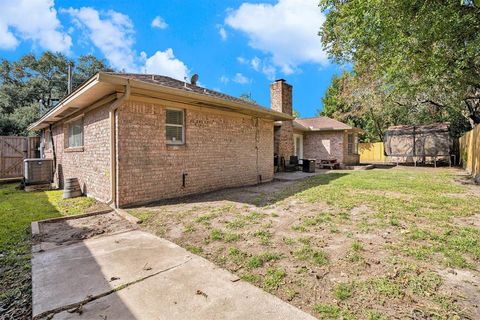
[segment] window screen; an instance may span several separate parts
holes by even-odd
[[[184,144],[184,111],[175,109],[166,109],[166,137],[167,143],[172,144]]]
[[[68,128],[68,147],[72,148],[75,147],[79,147],[83,146],[83,119],[79,119],[69,123]]]

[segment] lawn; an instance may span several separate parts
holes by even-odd
[[[399,168],[363,171],[336,171],[297,182],[274,182],[259,186],[227,190],[146,207],[131,209],[131,213],[143,220],[143,227],[192,251],[239,275],[242,279],[262,288],[321,319],[369,319],[414,318],[423,319],[480,318],[479,268],[480,264],[480,226],[479,187],[461,183],[461,171],[453,169],[413,168]]]
[[[67,215],[79,214],[96,205],[96,200],[86,197],[64,200],[62,199],[63,191],[52,191],[27,193],[17,189],[17,184],[0,184],[0,308],[1,319],[20,319],[31,318],[31,278],[30,274],[31,266],[30,262],[31,256],[31,242],[30,225],[32,221],[40,220]]]

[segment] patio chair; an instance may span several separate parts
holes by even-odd
[[[302,169],[302,165],[300,164],[297,156],[290,156],[290,160],[289,160],[288,164],[285,164],[285,171],[287,172],[291,172],[295,171],[300,170]]]

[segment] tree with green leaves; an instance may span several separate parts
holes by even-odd
[[[67,82],[68,66],[71,65],[73,70],[72,79],[74,89],[96,73],[100,71],[112,71],[105,62],[90,55],[81,56],[77,61],[72,60],[60,53],[45,52],[39,58],[32,54],[23,55],[18,61],[1,60],[0,65],[0,135],[28,135],[26,127],[55,105],[55,103],[67,95]]]
[[[324,46],[332,59],[341,64],[353,64],[353,69],[349,81],[349,89],[342,93],[342,106],[335,101],[338,91],[333,82],[328,96],[324,100],[328,114],[334,107],[359,109],[366,114],[375,114],[382,117],[383,125],[405,123],[417,124],[439,121],[451,121],[459,132],[468,126],[467,118],[474,124],[480,123],[480,4],[471,1],[449,0],[445,1],[433,0],[372,1],[334,0],[321,0],[320,7],[326,14],[326,20],[320,33]],[[383,118],[384,114],[389,114],[390,118]]]

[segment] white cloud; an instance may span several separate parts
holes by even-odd
[[[255,57],[251,59],[247,59],[243,57],[237,57],[238,64],[239,63],[243,65],[248,65],[255,71],[263,73],[267,78],[268,79],[273,81],[275,78],[277,70],[276,69],[272,64],[270,60],[271,59],[263,59],[263,60],[257,57]]]
[[[162,17],[158,16],[157,16],[152,20],[151,25],[151,27],[161,29],[165,29],[169,26],[168,25]]]
[[[250,63],[252,67],[255,71],[258,71],[260,67],[261,59],[257,58],[259,57],[254,57],[250,62]]]
[[[271,81],[275,80],[276,74],[277,71],[275,67],[269,64],[264,64],[262,67],[262,73],[266,75],[267,79],[268,79]]]
[[[222,75],[219,80],[220,80],[220,82],[225,84],[229,82],[230,80],[227,76],[223,75]]]
[[[248,64],[248,59],[246,59],[243,57],[237,57],[237,61],[241,64]]]
[[[133,71],[136,69],[135,58],[135,52],[132,48],[134,41],[134,31],[133,24],[128,16],[118,12],[111,10],[102,13],[90,7],[83,7],[79,9],[70,8],[63,11],[70,14],[74,19],[75,24],[79,27],[84,30],[87,36],[91,41],[102,53],[112,66],[112,68],[129,71]]]
[[[247,84],[251,82],[252,81],[241,73],[236,73],[233,79],[231,80],[239,84]]]
[[[62,30],[62,27],[57,17],[57,12],[54,7],[54,0],[26,0],[8,1],[2,0],[0,3],[0,49],[14,49],[19,45],[21,41],[30,40],[37,46],[47,50],[63,52],[69,52],[72,44],[72,40],[70,36]]]
[[[134,25],[127,15],[111,10],[105,12],[101,12],[89,7],[83,7],[79,9],[70,8],[63,11],[70,14],[74,19],[75,25],[85,31],[87,37],[103,54],[113,68],[130,72],[145,72],[159,74],[182,80],[189,75],[189,69],[182,61],[175,57],[173,49],[169,48],[164,51],[156,51],[150,58],[144,51],[138,56],[133,48],[134,42]],[[153,26],[155,18],[151,25]]]
[[[217,25],[217,26],[219,33],[220,36],[223,41],[226,41],[228,37],[228,35],[226,29],[221,25]]]
[[[318,1],[310,0],[280,0],[274,5],[262,3],[258,4],[244,3],[237,9],[230,11],[225,20],[225,24],[236,30],[243,32],[248,36],[251,47],[270,54],[274,65],[280,67],[283,73],[290,74],[294,72],[300,64],[305,63],[328,64],[328,58],[322,47],[318,31],[325,20],[325,16],[318,7]]]
[[[189,71],[186,65],[181,61],[174,56],[173,50],[170,48],[164,51],[157,51],[155,54],[148,58],[145,52],[142,52],[141,55],[145,60],[145,68],[147,73],[161,74],[167,76],[180,80],[184,80],[185,77],[188,77]]]

